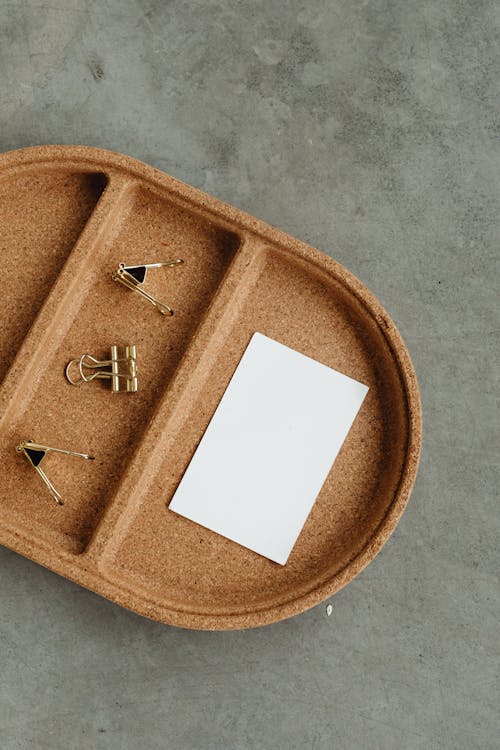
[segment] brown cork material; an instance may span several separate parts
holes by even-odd
[[[0,245],[3,281],[0,310],[0,543],[138,613],[166,623],[197,629],[233,629],[253,627],[297,614],[332,595],[354,577],[379,551],[401,516],[415,478],[421,442],[421,414],[417,382],[407,350],[390,318],[369,291],[343,267],[318,251],[237,210],[146,165],[122,155],[87,147],[47,146],[0,155]],[[265,334],[370,386],[370,391],[284,568],[167,510],[169,502],[254,331]],[[68,384],[63,373],[68,361],[88,351],[99,359],[108,358],[111,344],[136,344],[140,386],[136,394],[112,394],[107,381],[95,381],[77,388]],[[178,257],[186,262],[181,266],[149,272],[146,287],[176,310],[173,318],[162,317],[154,307],[110,278],[120,262],[139,265]],[[95,455],[94,462],[49,453],[43,468],[66,501],[58,507],[27,460],[14,449],[22,439]]]

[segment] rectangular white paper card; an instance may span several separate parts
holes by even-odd
[[[280,564],[285,564],[368,390],[366,386],[259,333],[255,332],[169,505],[171,510]]]

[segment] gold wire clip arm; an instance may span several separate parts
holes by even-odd
[[[31,440],[27,440],[20,443],[16,448],[17,453],[23,453],[35,470],[39,475],[47,487],[51,495],[58,505],[63,505],[64,503],[61,496],[40,466],[47,453],[54,452],[82,458],[88,460],[94,460],[93,456],[87,454],[46,446],[36,443]]]
[[[174,315],[174,310],[168,305],[160,301],[144,289],[143,285],[147,274],[147,270],[151,268],[172,267],[185,263],[182,259],[174,259],[164,262],[145,264],[134,266],[127,266],[123,263],[120,263],[118,269],[112,273],[112,279],[120,283],[130,289],[138,293],[156,307],[162,315],[169,316]]]

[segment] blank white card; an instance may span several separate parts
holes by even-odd
[[[366,386],[259,333],[255,332],[186,471],[169,506],[171,510],[280,564],[285,564],[368,390]]]

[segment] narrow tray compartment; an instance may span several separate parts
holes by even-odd
[[[29,329],[106,185],[105,175],[98,173],[80,173],[72,171],[50,168],[42,171],[24,170],[20,172],[8,173],[0,179],[0,252],[3,282],[2,289],[0,340],[0,384],[4,378]]]
[[[72,318],[71,325],[60,326],[62,332],[38,358],[39,382],[33,392],[19,398],[0,436],[0,458],[4,470],[3,493],[3,511],[8,506],[19,522],[24,522],[41,537],[73,553],[79,553],[85,548],[101,512],[111,497],[160,396],[164,391],[217,288],[240,242],[239,236],[140,186],[133,186],[121,199],[123,204],[115,227],[92,253],[91,262],[81,271],[80,294],[58,310],[59,320]],[[99,359],[108,359],[112,344],[137,346],[139,389],[137,393],[112,394],[108,381],[95,381],[75,387],[66,382],[64,371],[67,362],[87,351]],[[166,318],[137,294],[112,281],[112,273],[121,261],[129,264],[156,263],[174,257],[183,258],[184,265],[170,269],[150,270],[146,287],[174,308],[175,316]],[[15,446],[22,439],[30,439],[49,445],[95,455],[93,463],[54,454],[45,458],[44,469],[65,500],[64,507],[57,506],[27,461],[15,453]]]

